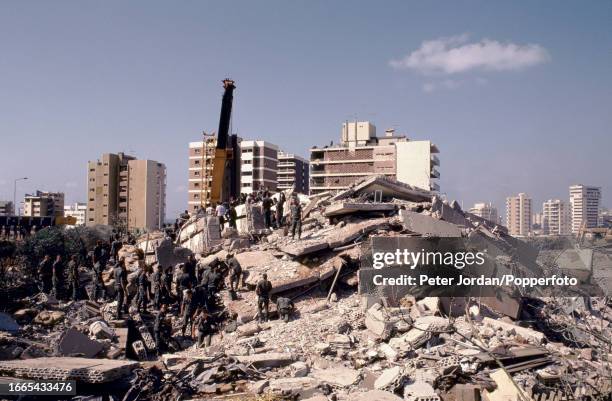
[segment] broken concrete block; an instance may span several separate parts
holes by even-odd
[[[440,220],[430,216],[406,210],[400,210],[400,216],[403,222],[403,225],[406,230],[425,236],[438,237],[446,238],[447,237],[462,237],[462,231],[461,227],[446,221]]]
[[[58,344],[58,353],[63,356],[72,356],[81,355],[87,358],[94,357],[104,348],[102,344],[96,341],[90,339],[84,334],[77,330],[76,328],[72,327],[63,334]]]
[[[155,342],[148,329],[143,325],[138,328],[138,329],[144,344],[148,350],[152,351],[156,350],[156,346]]]
[[[292,354],[288,353],[261,353],[263,354],[258,354],[242,356],[234,356],[235,359],[242,363],[247,364],[252,364],[256,367],[278,367],[288,365],[293,362],[293,358]]]
[[[89,326],[89,331],[91,335],[98,339],[110,339],[112,340],[115,336],[115,332],[103,321],[96,321]]]
[[[264,390],[269,384],[269,380],[259,380],[259,381],[252,383],[249,387],[250,392],[254,394],[262,394]]]
[[[436,297],[426,297],[416,303],[423,310],[430,313],[431,314],[436,314],[439,310],[440,298]]]
[[[513,382],[511,377],[502,369],[500,369],[488,375],[494,380],[497,385],[496,389],[492,391],[484,390],[483,394],[485,401],[530,401],[533,399],[523,391],[518,388]]]
[[[269,385],[269,390],[272,392],[279,393],[285,395],[294,395],[303,393],[307,393],[313,390],[319,385],[319,381],[311,377],[302,377],[300,378],[282,378],[270,380]]]
[[[368,330],[378,337],[384,341],[389,338],[392,332],[393,324],[387,320],[387,316],[385,316],[380,305],[381,304],[374,304],[366,313],[365,320],[365,324]]]
[[[337,348],[346,349],[350,349],[351,347],[352,342],[351,338],[347,335],[343,334],[331,334],[327,336],[327,343],[328,343],[334,348],[339,349]]]
[[[399,353],[388,344],[386,343],[381,343],[379,346],[379,351],[383,353],[388,360],[395,361],[398,357]]]
[[[133,350],[137,356],[139,360],[146,360],[147,358],[146,350],[144,345],[142,341],[138,340],[133,342],[132,345]]]
[[[463,384],[457,383],[453,388],[453,393],[456,401],[480,401],[480,395],[481,391],[479,386],[472,384]]]
[[[380,376],[376,380],[374,384],[375,389],[381,390],[384,389],[389,389],[393,391],[400,385],[403,380],[403,375],[401,367],[397,366],[384,370]]]
[[[505,322],[501,320],[495,320],[488,317],[483,318],[483,324],[487,326],[491,327],[497,330],[501,330],[507,333],[513,332],[519,335],[525,339],[529,341],[535,342],[537,344],[541,344],[546,338],[544,334],[531,329],[522,327],[514,324]]]
[[[331,348],[329,344],[321,342],[320,342],[316,344],[315,345],[314,347],[317,352],[322,355],[329,353],[331,350]]]
[[[64,319],[65,313],[60,311],[42,311],[35,317],[34,322],[40,324],[47,326],[51,326],[56,324]]]
[[[337,387],[348,387],[357,383],[360,378],[360,372],[354,369],[342,366],[333,366],[323,370],[314,369],[311,375],[322,382]]]
[[[354,401],[402,401],[402,398],[392,393],[387,391],[377,390],[370,390],[370,391],[359,393],[352,393],[350,398]]]
[[[291,373],[292,377],[303,377],[307,375],[309,371],[308,365],[302,361],[298,361],[290,365]]]
[[[415,381],[404,386],[403,394],[406,401],[440,401],[440,398],[438,394],[436,394],[432,386],[424,381]]]

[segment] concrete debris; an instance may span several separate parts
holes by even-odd
[[[104,230],[101,248],[89,243],[81,252],[114,257],[94,267],[91,256],[82,260],[76,301],[64,288],[39,292],[39,277],[28,277],[29,262],[11,262],[8,279],[0,281],[7,296],[0,315],[0,375],[11,379],[76,380],[82,383],[111,383],[112,399],[152,399],[283,399],[380,401],[474,401],[608,399],[612,393],[608,347],[612,332],[612,305],[607,298],[574,294],[565,298],[527,295],[515,287],[488,297],[444,296],[429,290],[417,295],[400,287],[361,293],[355,287],[364,287],[364,271],[371,271],[372,242],[388,238],[418,243],[436,241],[455,241],[486,252],[492,276],[512,273],[525,278],[570,272],[584,281],[594,277],[605,283],[612,270],[612,249],[606,244],[586,248],[574,243],[566,248],[510,237],[504,227],[461,210],[458,203],[381,176],[367,177],[343,192],[294,197],[286,190],[281,225],[276,222],[277,193],[267,215],[263,193],[235,205],[235,226],[204,210],[192,215],[182,214],[175,227],[139,235]],[[302,206],[301,235],[290,236],[291,204]],[[115,252],[125,263],[125,289],[117,278]]]

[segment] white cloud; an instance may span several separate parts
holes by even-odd
[[[477,70],[501,71],[510,70],[518,70],[548,61],[550,57],[546,49],[537,44],[530,44],[520,45],[509,42],[503,43],[494,40],[484,39],[479,42],[467,43],[468,36],[464,34],[447,38],[441,38],[422,42],[421,47],[399,60],[392,60],[388,63],[395,69],[411,69],[423,73],[438,73],[451,74]]]

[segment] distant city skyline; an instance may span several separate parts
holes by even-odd
[[[612,3],[603,1],[575,4],[516,2],[495,5],[482,2],[463,4],[404,2],[351,2],[351,6],[320,1],[304,3],[269,2],[264,6],[248,2],[166,4],[162,2],[108,2],[76,6],[72,1],[5,3],[0,18],[3,53],[0,63],[0,134],[5,151],[0,161],[0,200],[13,201],[13,179],[26,176],[30,179],[18,182],[17,200],[36,190],[66,193],[66,204],[87,201],[87,161],[107,152],[121,152],[166,164],[168,176],[167,217],[174,217],[187,203],[187,143],[201,140],[201,131],[216,131],[222,92],[221,80],[228,76],[236,80],[232,131],[244,138],[268,141],[289,152],[308,158],[308,148],[339,142],[341,124],[347,120],[371,120],[381,132],[390,127],[414,140],[432,140],[440,150],[440,187],[449,199],[457,199],[467,211],[476,202],[492,202],[503,215],[506,197],[525,192],[532,198],[535,213],[547,199],[569,200],[568,186],[575,184],[601,186],[602,207],[612,208],[612,183],[606,163],[612,146],[612,76],[608,73],[612,68]],[[232,22],[218,16],[231,12]]]

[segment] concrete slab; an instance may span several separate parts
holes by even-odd
[[[360,212],[388,212],[396,209],[396,205],[392,203],[369,203],[347,202],[339,202],[331,205],[326,208],[324,214],[325,217],[329,217],[342,216]]]
[[[426,236],[441,237],[461,237],[462,233],[461,227],[451,223],[426,215],[419,213],[406,210],[400,210],[400,217],[402,218],[404,229]]]
[[[77,330],[76,328],[72,327],[63,334],[58,345],[58,350],[59,354],[64,356],[77,355],[82,355],[88,358],[90,358],[98,354],[104,347],[100,342],[92,340],[84,334]]]
[[[277,367],[289,365],[293,362],[293,356],[289,353],[265,353],[261,354],[257,354],[242,356],[232,356],[237,360],[242,363],[247,364],[251,364],[257,367]]]
[[[339,387],[348,387],[359,382],[360,378],[360,372],[354,369],[342,366],[334,366],[324,370],[316,369],[311,372],[311,376],[319,380],[323,383],[326,383],[332,386]]]
[[[356,393],[352,393],[350,398],[354,401],[402,401],[403,399],[392,393],[387,391],[377,390],[366,391],[368,392]]]

